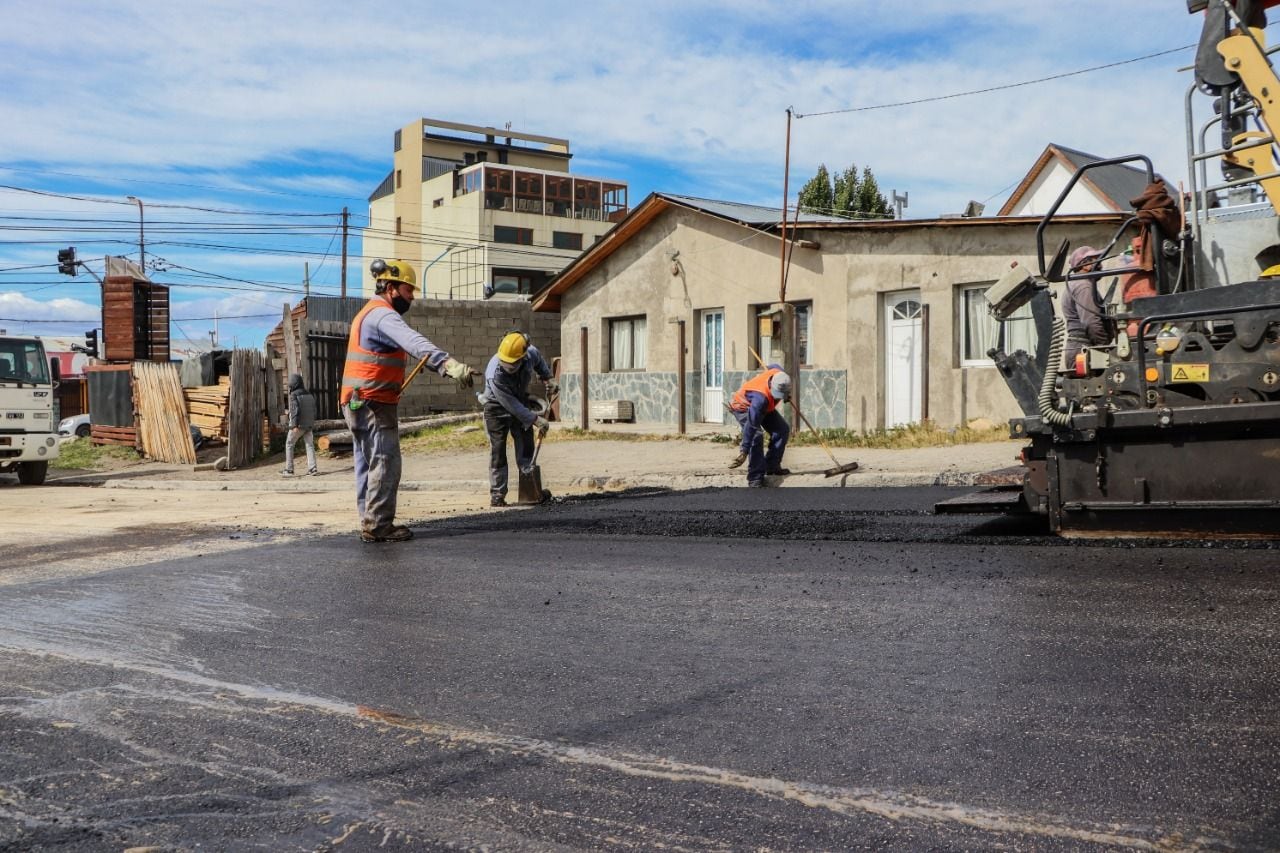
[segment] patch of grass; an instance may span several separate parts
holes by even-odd
[[[465,451],[487,449],[489,445],[486,432],[480,423],[459,425],[454,424],[430,427],[401,437],[401,452],[430,453],[444,451]]]
[[[1002,425],[988,429],[974,429],[967,427],[943,428],[931,423],[925,423],[874,431],[863,434],[841,429],[819,429],[818,433],[828,446],[857,448],[902,449],[1009,441],[1008,428]],[[811,430],[803,429],[791,437],[790,444],[794,446],[819,446],[818,438]]]
[[[78,469],[97,470],[109,467],[113,461],[122,461],[135,462],[140,460],[139,454],[132,448],[115,445],[93,445],[88,439],[78,439],[64,443],[60,446],[58,458],[50,462],[50,467],[56,469]]]

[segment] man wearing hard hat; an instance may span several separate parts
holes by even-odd
[[[489,472],[490,482],[491,506],[505,506],[508,489],[508,463],[506,445],[508,433],[514,442],[517,467],[522,471],[528,468],[534,453],[534,431],[544,435],[549,426],[548,418],[530,409],[529,385],[535,375],[545,383],[549,399],[558,391],[558,385],[552,378],[552,370],[538,350],[521,331],[513,331],[505,335],[485,371],[485,388],[478,396],[483,406],[484,421],[491,447]]]
[[[398,542],[413,538],[410,528],[394,524],[398,486],[402,472],[398,425],[398,405],[405,380],[407,359],[424,360],[427,367],[444,377],[454,380],[460,389],[472,387],[471,370],[410,327],[401,316],[408,312],[416,293],[416,275],[412,266],[403,260],[378,260],[371,264],[376,294],[354,318],[351,328],[340,396],[341,412],[353,435],[357,501],[361,524],[361,539],[366,542]]]

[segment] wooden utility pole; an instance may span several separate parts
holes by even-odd
[[[309,261],[304,261],[304,298],[309,298]]]
[[[792,107],[786,110],[787,117],[784,162],[784,182],[782,206],[782,214],[780,234],[781,254],[780,290],[779,302],[786,302],[787,254],[787,226],[789,183],[789,159]]]
[[[677,343],[678,351],[677,365],[678,373],[677,391],[678,395],[677,407],[678,411],[678,430],[680,435],[686,434],[686,386],[685,363],[686,335],[685,321],[681,319],[676,321],[678,328],[678,339]]]
[[[585,431],[589,430],[589,389],[588,350],[588,327],[584,325],[581,329],[580,344],[581,368],[581,392],[582,396],[581,407],[581,429]]]
[[[341,266],[341,297],[345,298],[347,294],[348,243],[349,225],[349,213],[348,208],[344,206],[342,213],[342,243]]]

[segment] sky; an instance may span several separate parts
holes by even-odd
[[[971,199],[995,212],[1050,141],[1104,157],[1145,153],[1169,181],[1185,180],[1184,105],[1194,48],[1127,62],[1196,43],[1201,19],[1170,0],[913,0],[654,0],[590,3],[492,0],[480,6],[419,2],[73,0],[57,3],[0,2],[0,329],[22,334],[77,335],[99,323],[100,293],[91,275],[59,276],[56,250],[69,246],[100,275],[104,254],[138,257],[139,218],[153,280],[171,286],[174,349],[207,347],[216,324],[219,344],[259,347],[286,303],[301,299],[306,264],[312,293],[337,295],[340,281],[340,210],[350,209],[349,290],[358,295],[367,197],[390,170],[393,132],[420,116],[570,139],[573,172],[627,181],[632,206],[654,191],[774,206],[781,205],[788,107],[792,109],[789,204],[818,167],[870,166],[884,194],[907,193],[906,219],[960,212]],[[907,103],[1057,76],[1112,63],[1115,67],[987,93]]]

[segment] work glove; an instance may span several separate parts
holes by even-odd
[[[549,422],[545,417],[537,416],[534,422],[533,427],[537,432],[538,437],[545,436],[549,429]]]
[[[473,387],[472,371],[468,365],[451,358],[444,363],[445,375],[450,379],[454,380],[460,390],[464,390]]]
[[[549,398],[558,394],[560,387],[558,382],[552,378],[544,382],[547,394]]]
[[[747,452],[740,451],[738,455],[729,463],[728,467],[732,469],[740,467],[747,460],[748,456]]]

